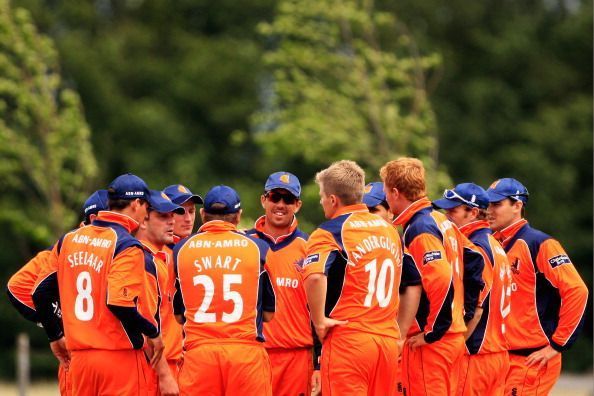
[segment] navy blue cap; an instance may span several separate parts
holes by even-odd
[[[225,185],[219,185],[210,189],[205,196],[204,201],[204,209],[207,213],[216,214],[229,214],[238,212],[241,208],[240,197],[234,189]],[[213,204],[221,204],[225,207],[212,209]]]
[[[185,214],[185,209],[175,203],[163,192],[155,190],[150,190],[149,203],[151,209],[158,212],[162,213],[166,213],[173,212],[179,214]]]
[[[127,173],[119,176],[110,183],[107,190],[108,192],[109,199],[126,199],[124,200],[143,199],[148,200],[150,195],[148,185],[139,177],[130,173]]]
[[[188,188],[181,184],[175,184],[167,187],[162,191],[174,202],[179,205],[183,205],[185,203],[190,200],[196,204],[202,204],[203,200],[201,196],[196,194],[193,194]]]
[[[485,190],[481,187],[473,183],[462,183],[457,185],[454,189],[448,189],[444,190],[443,198],[432,202],[433,206],[442,209],[451,209],[458,206],[463,205],[470,207],[485,209],[489,206],[489,198]]]
[[[498,202],[506,198],[510,198],[521,201],[526,204],[528,200],[529,192],[525,186],[515,179],[511,178],[502,178],[492,183],[487,192],[490,202]]]
[[[386,201],[386,196],[384,191],[382,182],[373,182],[366,185],[364,191],[364,195],[362,201],[367,207],[372,208],[377,206],[381,204]]]
[[[96,214],[100,211],[108,209],[108,194],[107,190],[98,190],[89,196],[83,205],[83,215],[86,217],[92,214]]]
[[[270,175],[267,180],[265,186],[265,190],[266,192],[270,191],[274,189],[284,189],[288,191],[293,195],[299,199],[301,191],[301,186],[298,178],[294,175],[288,172],[277,172]]]

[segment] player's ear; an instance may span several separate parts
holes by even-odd
[[[261,195],[261,202],[262,208],[265,208],[265,205],[264,204],[266,199],[265,195]]]
[[[204,218],[205,213],[204,208],[200,208],[200,213],[201,221],[204,225],[205,221],[204,220],[205,216]]]
[[[295,213],[299,213],[298,212],[302,206],[302,201],[299,199],[297,199],[295,203]]]

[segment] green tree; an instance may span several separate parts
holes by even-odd
[[[18,240],[27,240],[47,245],[67,229],[75,225],[80,205],[85,198],[97,169],[90,142],[90,133],[82,112],[80,100],[76,92],[63,86],[59,72],[58,55],[51,40],[37,32],[28,12],[23,9],[12,9],[9,0],[0,0],[0,186],[3,192],[0,201],[0,221],[8,223]]]
[[[436,185],[448,180],[445,174],[436,171],[437,142],[434,115],[425,92],[425,73],[440,61],[437,55],[418,56],[410,37],[393,15],[375,10],[373,1],[327,0],[280,0],[274,22],[262,24],[259,29],[271,48],[265,55],[264,62],[270,72],[269,82],[263,86],[263,109],[254,115],[252,123],[257,139],[268,159],[265,163],[301,169],[305,174],[310,174],[336,160],[346,158],[357,161],[368,170],[368,180],[378,180],[378,168],[388,160],[401,156],[416,156],[423,159]]]

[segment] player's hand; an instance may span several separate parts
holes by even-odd
[[[161,358],[164,350],[164,345],[162,339],[160,335],[155,338],[147,338],[147,342],[149,345],[150,350],[152,350],[152,354],[150,357],[150,364],[154,369]]]
[[[321,394],[321,377],[320,370],[314,370],[312,375],[311,382],[312,389],[311,392],[311,396],[317,396]]]
[[[406,341],[410,348],[414,349],[422,346],[427,345],[427,343],[424,338],[424,333],[420,333],[411,337]]]
[[[324,317],[320,323],[314,325],[315,329],[320,341],[323,341],[327,334],[333,327],[347,324],[349,321],[343,321],[332,319],[333,318]]]
[[[397,340],[398,350],[398,362],[400,363],[402,357],[403,347],[404,349],[405,340],[399,339],[401,340]]]
[[[62,365],[63,365],[64,369],[68,370],[70,362],[70,353],[66,347],[65,337],[63,337],[55,341],[50,342],[50,348],[52,352]]]
[[[528,367],[535,365],[538,365],[539,370],[546,366],[547,362],[558,354],[560,353],[554,349],[549,345],[547,345],[541,349],[536,351],[531,354],[526,358],[525,363]]]
[[[177,383],[172,375],[167,375],[159,378],[159,388],[161,396],[179,396],[179,388]],[[169,370],[168,366],[166,370]]]

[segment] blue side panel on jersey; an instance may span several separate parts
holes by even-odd
[[[484,339],[489,316],[490,304],[490,293],[485,299],[483,305],[483,312],[480,320],[471,336],[466,340],[466,345],[471,355],[478,353]]]
[[[438,240],[443,241],[443,235],[435,221],[430,215],[432,210],[431,208],[426,208],[419,211],[413,215],[409,222],[405,224],[404,242],[406,247],[409,247],[413,240],[419,235],[425,233],[435,236]]]
[[[307,241],[309,235],[305,233],[298,229],[297,229],[288,237],[284,239],[279,243],[275,244],[274,241],[269,238],[263,233],[253,228],[244,233],[249,236],[258,238],[266,242],[269,246],[271,250],[275,252],[284,248],[291,244],[295,239],[299,237]]]
[[[334,309],[342,292],[347,261],[344,257],[336,252],[331,252],[326,263],[325,273],[327,277],[327,289],[325,311],[326,316],[329,316],[331,311]]]
[[[238,234],[243,236],[249,239],[254,242],[257,246],[259,250],[260,256],[260,261],[262,265],[265,262],[269,247],[268,243],[256,237],[250,235],[246,235],[238,232]]]
[[[341,231],[344,223],[348,218],[352,214],[348,213],[325,222],[320,225],[319,228],[327,231],[331,233],[341,250],[341,253],[345,251],[342,239]]]
[[[156,265],[154,261],[154,258],[150,252],[146,250],[143,250],[145,267],[145,271],[150,274],[154,277],[156,282],[157,276],[157,272]]]
[[[422,289],[419,305],[415,318],[422,332],[427,324],[427,319],[429,314],[430,308],[429,301],[426,293],[424,289]]]
[[[429,343],[436,341],[442,338],[443,336],[451,326],[453,318],[452,313],[452,304],[454,296],[454,288],[453,281],[451,281],[446,295],[433,325],[433,330],[430,332],[425,334],[425,340]]]
[[[422,283],[421,275],[417,268],[411,255],[407,253],[403,253],[403,261],[401,277],[400,289],[400,293],[404,293],[405,287],[412,286],[421,285]]]
[[[480,228],[468,236],[471,242],[480,247],[484,250],[488,257],[493,267],[495,265],[494,256],[489,240],[489,235],[491,235],[491,231],[487,228]]]

